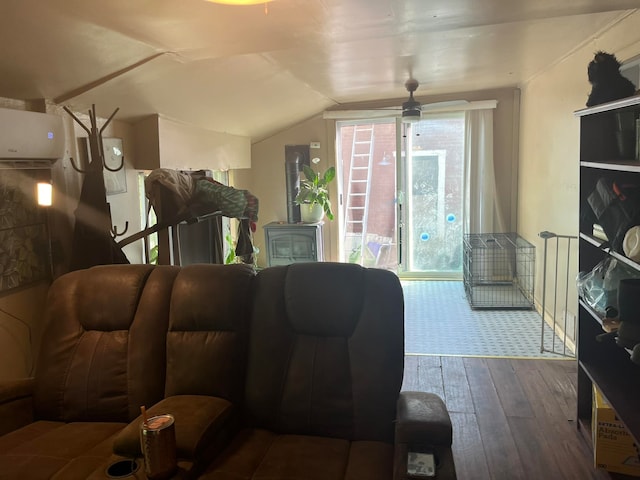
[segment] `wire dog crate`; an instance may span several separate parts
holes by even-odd
[[[490,233],[488,234],[465,234],[464,238],[463,265],[463,276],[466,295],[472,309],[518,309],[525,310],[534,309],[535,247],[515,233]]]

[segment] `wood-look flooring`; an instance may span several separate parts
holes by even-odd
[[[454,432],[453,450],[459,480],[564,480],[610,479],[608,473],[594,469],[591,448],[576,426],[576,362],[571,360],[521,359],[407,355],[405,361],[405,377],[402,389],[435,392],[444,399],[451,416]]]

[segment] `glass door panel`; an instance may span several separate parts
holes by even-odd
[[[396,209],[396,119],[376,120],[337,122],[338,177],[340,194],[341,249],[341,262],[356,263],[366,266],[397,270],[398,253],[396,235],[397,230]]]
[[[424,115],[420,122],[403,125],[404,167],[401,171],[402,211],[402,275],[407,277],[460,279],[462,270],[462,229],[464,145],[464,113],[459,113]]]

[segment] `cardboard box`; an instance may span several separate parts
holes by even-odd
[[[594,384],[593,388],[592,417],[592,431],[594,458],[595,467],[618,473],[635,476],[640,476],[640,460],[638,447],[625,427],[617,418],[613,410],[606,402]]]

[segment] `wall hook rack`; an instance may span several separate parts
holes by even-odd
[[[112,168],[106,165],[105,160],[102,134],[120,108],[116,108],[106,121],[102,127],[98,129],[97,124],[97,118],[94,104],[89,112],[91,127],[87,127],[68,107],[64,106],[64,110],[87,132],[88,136],[91,156],[90,167],[94,165],[99,166],[111,172],[116,172],[120,170],[124,167],[124,157],[122,157],[119,167]],[[74,169],[80,173],[87,173],[88,170],[83,170],[79,168],[71,157],[71,164]]]
[[[128,231],[129,223],[128,221],[125,221],[125,226],[123,231],[122,232],[118,232],[118,228],[114,226],[111,227],[111,234],[113,239],[116,239],[117,237],[125,235]]]
[[[74,157],[70,157],[71,166],[72,166],[74,170],[80,173],[85,174],[89,171],[85,170],[84,170],[77,166],[73,158]]]
[[[126,256],[114,241],[115,237],[124,235],[128,229],[128,222],[125,222],[124,230],[120,231],[113,225],[109,202],[107,202],[104,175],[105,170],[116,172],[124,167],[124,158],[118,168],[108,168],[105,164],[105,159],[102,135],[105,129],[110,123],[119,109],[115,110],[104,123],[101,128],[98,128],[95,105],[92,105],[89,115],[90,127],[86,126],[75,114],[66,107],[62,107],[88,135],[89,154],[88,163],[81,168],[71,159],[71,166],[78,172],[84,175],[78,206],[75,212],[76,219],[73,243],[73,256],[70,263],[70,269],[74,270],[100,264],[129,263]]]

